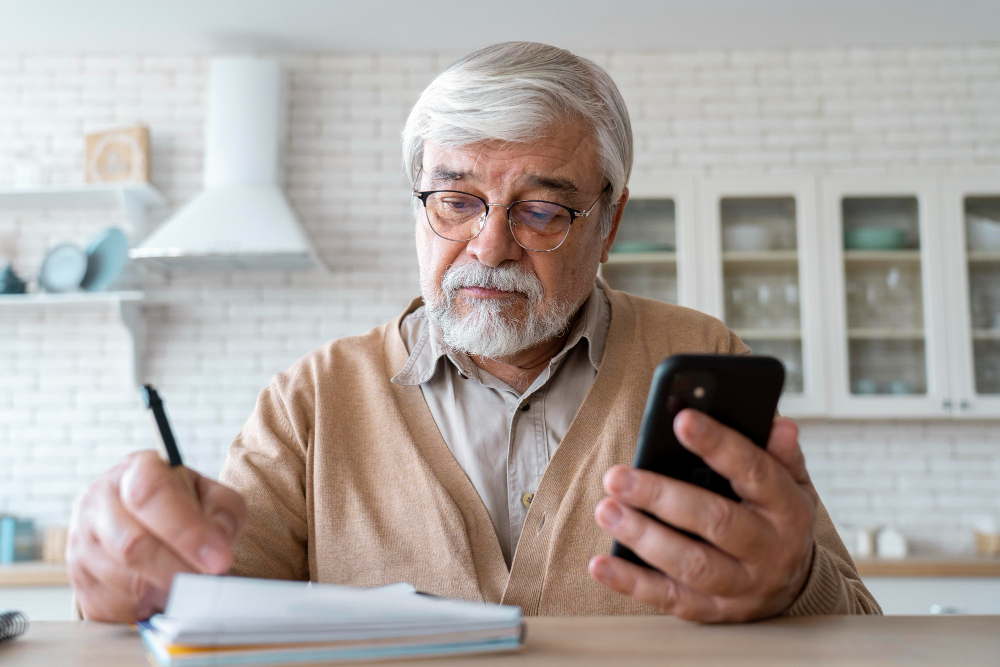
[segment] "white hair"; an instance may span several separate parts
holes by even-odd
[[[415,182],[422,165],[424,140],[430,140],[452,148],[493,140],[522,143],[537,140],[556,124],[569,118],[581,118],[592,126],[604,179],[610,184],[602,198],[601,232],[607,238],[620,199],[630,176],[633,159],[633,138],[626,105],[610,75],[594,62],[553,46],[529,42],[507,42],[486,47],[461,58],[436,77],[421,94],[410,113],[402,134],[404,169],[411,182]]]

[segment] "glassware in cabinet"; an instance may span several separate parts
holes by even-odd
[[[947,271],[949,299],[947,305],[949,365],[951,369],[953,416],[978,419],[1000,417],[1000,284],[1000,173],[988,170],[983,173],[952,177],[942,180],[942,206],[943,232],[940,241],[947,254]]]
[[[921,243],[918,202],[916,197],[845,197],[842,201],[845,291],[849,345],[850,392],[855,395],[886,394],[898,395],[925,394],[927,390],[926,355],[923,326],[924,321],[920,247]]]
[[[824,179],[824,252],[830,268],[825,301],[833,316],[828,335],[832,415],[841,417],[920,418],[952,414],[953,399],[950,381],[946,260],[939,207],[939,182],[925,177],[872,176],[868,178]]]
[[[823,416],[827,411],[823,374],[822,341],[823,334],[815,180],[783,177],[714,179],[705,183],[701,198],[706,215],[701,226],[704,269],[702,279],[707,297],[701,308],[723,320],[755,353],[780,358],[786,369],[786,384],[779,410],[788,416]]]

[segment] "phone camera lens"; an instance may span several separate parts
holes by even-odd
[[[693,393],[694,398],[701,399],[705,397],[706,392],[704,387],[698,386],[694,388]]]

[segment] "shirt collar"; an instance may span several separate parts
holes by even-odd
[[[434,375],[442,357],[447,358],[463,376],[480,379],[480,370],[468,355],[448,349],[444,342],[442,331],[426,316],[425,307],[421,307],[403,318],[400,324],[400,332],[410,354],[406,364],[390,381],[398,385],[420,385],[430,380]],[[549,366],[558,365],[566,355],[582,341],[586,339],[588,346],[588,358],[595,370],[599,370],[610,322],[610,306],[604,291],[604,282],[598,277],[591,292],[574,319],[564,346],[550,361]]]

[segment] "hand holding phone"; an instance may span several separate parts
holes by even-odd
[[[633,466],[706,488],[734,501],[740,500],[727,480],[679,442],[674,432],[674,421],[681,409],[692,408],[709,415],[719,422],[743,434],[759,447],[766,448],[784,381],[784,367],[776,358],[761,356],[691,355],[675,355],[661,362],[655,371],[640,430]],[[611,554],[641,565],[647,565],[629,549],[615,542]],[[681,531],[696,539],[700,537],[686,531]]]
[[[635,463],[653,470],[616,465],[602,479],[608,496],[595,507],[595,520],[617,542],[616,553],[634,550],[646,566],[600,553],[588,564],[591,577],[604,585],[667,613],[702,622],[750,620],[780,613],[795,600],[807,580],[815,543],[814,529],[819,501],[808,475],[797,439],[799,430],[791,420],[773,417],[783,375],[780,364],[771,358],[674,357],[657,368],[641,428]]]

